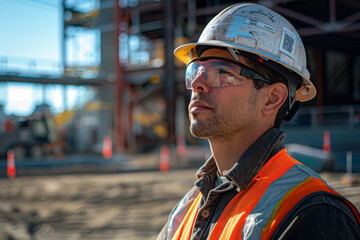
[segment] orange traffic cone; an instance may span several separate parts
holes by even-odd
[[[111,158],[113,153],[112,148],[112,137],[110,136],[108,136],[104,138],[103,143],[103,147],[102,154],[103,152],[103,157],[108,159]]]
[[[330,133],[327,129],[324,133],[323,138],[323,150],[327,152],[330,152],[331,150],[330,134]]]
[[[160,163],[159,165],[160,171],[165,172],[169,171],[170,152],[169,147],[166,145],[162,145],[160,149]]]
[[[186,153],[186,148],[185,137],[182,135],[180,135],[177,137],[176,148],[178,154],[182,155]]]
[[[7,155],[7,174],[9,178],[14,178],[16,175],[16,169],[15,162],[14,151],[12,150],[8,150]]]

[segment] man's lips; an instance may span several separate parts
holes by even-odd
[[[191,103],[189,107],[189,109],[190,113],[202,111],[211,110],[212,108],[208,105],[199,101],[194,101],[196,102]]]

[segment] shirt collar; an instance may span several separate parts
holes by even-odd
[[[234,165],[230,170],[224,171],[224,176],[235,183],[239,189],[240,192],[247,187],[262,167],[271,157],[284,148],[283,141],[285,137],[285,133],[279,129],[273,128],[266,132],[246,151]],[[216,177],[217,169],[215,159],[211,156],[208,161],[198,170],[197,175],[197,179],[201,178],[204,174],[210,175],[214,180]]]

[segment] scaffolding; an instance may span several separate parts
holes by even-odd
[[[183,83],[185,67],[173,57],[173,50],[181,44],[197,41],[204,27],[221,10],[231,5],[246,1],[193,0],[93,0],[63,0],[63,58],[64,73],[62,77],[41,76],[37,78],[28,78],[16,75],[0,75],[0,81],[14,81],[87,85],[97,87],[96,99],[103,103],[113,103],[113,107],[103,110],[100,119],[97,144],[101,144],[102,139],[110,134],[114,138],[117,151],[147,151],[157,148],[161,144],[176,144],[178,140],[185,138],[187,142],[197,143],[187,134],[186,105],[190,95]],[[249,2],[259,3],[271,8],[286,17],[295,27],[301,35],[308,54],[308,67],[318,91],[317,98],[304,105],[320,108],[327,105],[354,104],[360,103],[360,47],[358,43],[360,38],[360,2],[351,0],[320,0],[316,1],[298,0],[260,0]],[[90,32],[94,35],[91,45],[81,41],[80,36]],[[6,60],[0,58],[0,68],[7,64]],[[317,113],[319,120],[322,113],[320,109]]]

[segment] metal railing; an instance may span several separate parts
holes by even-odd
[[[0,56],[0,74],[26,74],[49,75],[62,75],[64,70],[63,69],[63,64],[59,60],[51,59],[43,59],[34,57],[34,58],[23,57],[11,56]]]
[[[355,127],[360,127],[360,105],[337,105],[335,106],[320,106],[322,107],[315,106],[311,106],[301,107],[291,121],[287,122],[283,122],[282,126],[287,127],[309,127],[313,128],[330,127],[342,127],[351,129]]]

